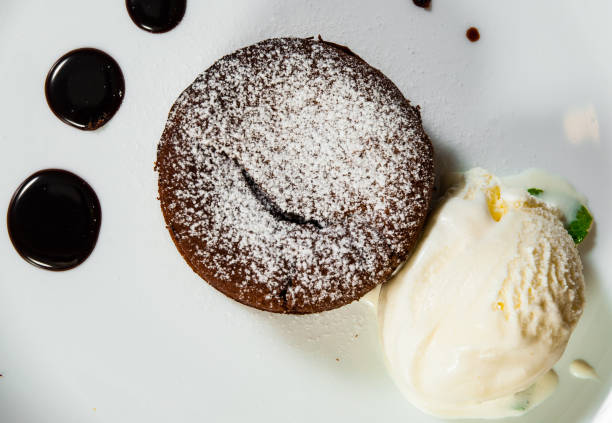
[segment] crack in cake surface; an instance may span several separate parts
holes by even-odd
[[[322,229],[323,227],[319,221],[312,219],[307,219],[293,212],[286,212],[281,209],[268,194],[264,192],[249,174],[247,170],[243,167],[235,160],[236,165],[240,168],[241,173],[246,183],[253,195],[264,208],[269,213],[276,219],[300,225],[312,225],[318,229]]]

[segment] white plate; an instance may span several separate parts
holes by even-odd
[[[424,123],[434,142],[444,170],[480,165],[502,174],[536,166],[564,175],[588,196],[597,225],[583,249],[588,285],[588,307],[561,361],[555,367],[562,382],[553,397],[528,415],[510,422],[612,422],[610,392],[612,373],[611,197],[612,169],[612,26],[612,3],[607,0],[505,1],[470,1],[434,0],[431,13],[415,7],[410,0],[292,1],[189,1],[184,21],[168,34],[152,35],[137,28],[128,17],[123,1],[43,0],[1,0],[0,7],[0,210],[4,214],[13,191],[24,178],[40,168],[57,167],[74,171],[88,181],[98,193],[104,214],[97,249],[83,265],[62,274],[40,270],[24,262],[11,247],[4,224],[0,225],[0,374],[0,422],[170,422],[274,421],[435,422],[404,401],[385,372],[378,348],[375,319],[366,306],[359,303],[314,317],[277,316],[249,309],[225,298],[197,277],[181,259],[166,231],[156,198],[155,148],[170,106],[184,87],[223,54],[268,37],[317,35],[346,45],[389,76],[413,102],[422,106]],[[99,47],[110,54],[121,64],[126,80],[126,99],[116,116],[102,129],[89,134],[63,124],[48,109],[42,91],[48,67],[63,53],[80,46]],[[601,382],[578,380],[568,374],[568,364],[577,357],[591,362],[601,377]],[[480,28],[481,40],[472,45],[463,34],[471,24]]]

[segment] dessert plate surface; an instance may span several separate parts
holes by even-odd
[[[378,344],[374,312],[363,302],[313,316],[282,316],[252,310],[226,298],[196,276],[178,254],[165,228],[156,195],[155,152],[168,110],[180,92],[219,57],[245,45],[275,36],[318,36],[347,46],[390,77],[413,103],[421,105],[424,125],[435,145],[440,172],[480,166],[502,175],[537,166],[567,177],[588,199],[596,224],[590,237],[581,247],[588,287],[586,310],[561,361],[555,366],[561,384],[553,396],[529,414],[508,422],[612,422],[612,218],[612,54],[611,2],[605,0],[538,2],[528,1],[434,0],[430,12],[414,6],[410,0],[297,1],[275,0],[189,1],[183,21],[167,34],[152,34],[135,27],[122,2],[3,0],[0,4],[0,210],[5,214],[13,192],[26,177],[43,168],[62,168],[78,174],[95,189],[102,207],[102,227],[95,251],[81,266],[65,272],[47,272],[26,263],[12,247],[4,224],[0,225],[0,390],[0,422],[135,422],[268,421],[436,422],[404,401],[386,372]],[[108,53],[120,64],[125,78],[125,98],[118,112],[104,127],[87,133],[66,125],[54,116],[44,100],[44,77],[57,58],[78,47],[96,47]],[[601,377],[598,382],[575,379],[567,368],[577,357],[589,361]],[[479,28],[481,39],[473,44],[464,35],[470,26]]]

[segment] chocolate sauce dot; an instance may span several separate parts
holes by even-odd
[[[431,0],[413,0],[413,3],[417,6],[423,8],[429,9],[431,5]]]
[[[101,208],[95,192],[84,180],[71,172],[55,169],[38,171],[26,179],[17,189],[10,202],[7,217],[8,234],[17,252],[29,263],[47,270],[67,270],[79,265],[88,257],[94,248],[97,240],[101,222]]]
[[[474,27],[470,27],[466,32],[466,36],[471,42],[475,42],[479,40],[480,39],[480,35],[478,29]]]
[[[186,8],[186,0],[126,0],[126,6],[129,14],[134,23],[142,29],[154,33],[161,33],[169,31],[178,25],[184,16]]]
[[[52,67],[48,73],[45,85],[45,93],[48,104],[55,115],[64,122],[82,130],[94,130],[102,126],[109,121],[119,108],[122,102],[125,90],[124,78],[120,68],[116,61],[106,53],[93,48],[82,48],[70,52],[61,57]]]

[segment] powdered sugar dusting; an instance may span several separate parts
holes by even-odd
[[[159,145],[160,199],[179,250],[198,273],[223,292],[243,302],[272,311],[304,312],[333,308],[353,300],[387,278],[408,253],[420,229],[428,207],[433,180],[432,147],[420,125],[420,117],[388,79],[361,60],[325,43],[308,39],[273,39],[251,46],[223,58],[201,75],[176,101]]]

